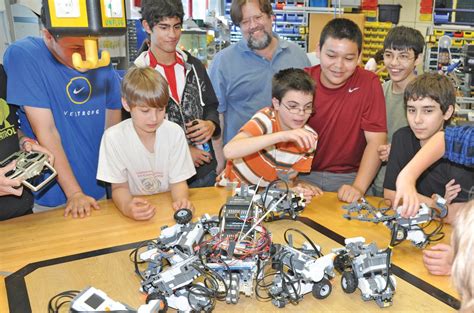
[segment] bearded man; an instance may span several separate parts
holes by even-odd
[[[210,68],[210,77],[219,102],[218,112],[219,111],[222,134],[221,143],[226,144],[236,135],[241,127],[258,111],[264,107],[271,106],[271,83],[273,75],[283,69],[290,68],[303,68],[311,65],[304,50],[296,44],[283,39],[272,31],[273,13],[271,4],[269,0],[232,0],[230,13],[233,23],[240,27],[242,38],[239,42],[226,48],[218,53],[212,61]],[[215,146],[218,163],[218,169],[222,169],[224,164],[222,153],[222,144],[219,149]]]

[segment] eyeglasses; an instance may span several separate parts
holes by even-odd
[[[405,64],[414,59],[415,59],[415,56],[411,57],[410,55],[403,53],[405,54],[394,54],[390,52],[384,52],[383,57],[385,62],[391,62],[391,61],[396,59],[401,63],[405,63]]]
[[[294,106],[290,106],[282,102],[279,103],[286,108],[291,114],[300,114],[300,112],[302,112],[307,115],[309,115],[313,113],[313,109],[312,105],[304,106],[305,107]]]
[[[242,19],[240,23],[240,27],[244,27],[245,28],[249,26],[252,21],[256,24],[258,24],[262,22],[265,15],[263,14],[259,14],[261,15],[258,15],[244,19]]]

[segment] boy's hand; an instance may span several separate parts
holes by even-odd
[[[299,146],[307,150],[314,151],[316,149],[318,138],[317,134],[315,134],[302,128],[297,128],[299,129],[294,129],[280,132],[282,136],[282,142],[287,142],[291,141],[296,143]]]
[[[54,162],[54,155],[48,150],[42,146],[40,145],[35,141],[31,140],[26,140],[28,141],[24,141],[21,147],[26,151],[28,152],[35,151],[41,152],[47,155],[48,155],[48,161],[51,166],[53,166]]]
[[[15,169],[16,161],[14,161],[2,168],[0,168],[0,196],[10,195],[21,196],[21,195],[23,191],[23,186],[21,185],[21,181],[17,179],[12,179],[5,177],[5,174],[9,172],[10,171]]]
[[[100,208],[96,200],[92,197],[88,196],[81,192],[76,192],[69,197],[66,206],[64,214],[66,218],[70,213],[74,219],[78,217],[82,218],[86,216],[90,216],[91,208],[96,209],[94,210],[99,210]]]
[[[455,184],[455,179],[451,179],[445,186],[445,194],[444,198],[447,202],[449,204],[454,200],[462,189],[461,188],[460,184]]]
[[[189,145],[189,147],[191,155],[194,165],[196,168],[204,164],[205,163],[210,163],[212,159],[212,155],[208,152],[199,149],[192,145]]]
[[[207,142],[211,139],[213,133],[214,133],[216,126],[212,121],[196,119],[192,121],[187,123],[186,124],[186,137],[196,144],[203,144]]]
[[[377,149],[378,154],[381,161],[384,162],[388,161],[388,159],[390,152],[391,144],[386,144],[388,145],[380,145]]]
[[[406,218],[414,216],[419,210],[420,203],[418,198],[418,194],[415,186],[415,182],[410,179],[406,177],[402,171],[398,176],[396,182],[396,191],[393,204],[393,209],[396,210],[401,203],[402,207],[400,213],[401,216]]]
[[[172,209],[176,211],[183,208],[186,208],[192,211],[193,214],[195,211],[195,209],[192,203],[187,199],[181,199],[172,203]]]
[[[423,250],[423,261],[425,266],[431,275],[450,275],[453,259],[453,253],[451,245],[442,244],[438,244],[428,249]]]
[[[363,196],[363,193],[357,188],[351,185],[343,185],[339,188],[338,193],[338,199],[341,201],[348,202],[346,203],[351,203],[358,200],[359,199]]]
[[[300,192],[308,203],[311,201],[314,196],[321,195],[323,194],[323,192],[319,187],[311,185],[306,183],[301,182],[296,185],[296,186],[291,188],[291,190],[299,194]]]
[[[137,197],[133,197],[129,203],[127,204],[126,211],[126,215],[131,218],[137,220],[148,220],[152,218],[155,214],[156,207],[144,199],[142,198]]]

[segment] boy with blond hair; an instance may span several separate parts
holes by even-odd
[[[218,185],[224,185],[229,182],[235,182],[249,184],[258,184],[262,187],[279,178],[294,183],[295,179],[299,172],[309,172],[316,147],[318,138],[317,133],[305,123],[313,112],[312,104],[314,91],[314,83],[310,76],[301,69],[290,68],[280,71],[274,75],[272,83],[272,107],[263,108],[258,112],[241,128],[239,133],[224,147],[224,155],[228,160],[225,170],[218,179]],[[304,196],[308,199],[317,194],[321,193],[321,189],[308,185],[299,184],[295,187],[296,191],[303,192]]]
[[[131,118],[123,121],[105,132],[101,143],[97,179],[107,182],[112,183],[112,198],[115,204],[124,215],[137,220],[146,220],[151,218],[155,213],[156,208],[146,200],[136,196],[143,195],[150,195],[170,190],[173,202],[172,206],[174,210],[185,208],[194,209],[188,198],[188,188],[186,180],[196,174],[183,130],[176,124],[165,119],[165,112],[169,97],[168,85],[165,79],[156,71],[150,68],[131,68],[125,76],[122,82],[122,104],[125,110],[130,112]]]

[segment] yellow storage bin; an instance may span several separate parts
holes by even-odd
[[[432,14],[420,14],[419,18],[419,22],[420,21],[432,22],[433,18]]]
[[[433,32],[434,35],[437,36],[443,36],[445,32],[443,31],[445,30],[439,30],[435,29]]]
[[[460,38],[452,38],[452,45],[456,47],[462,47],[464,43],[464,39]]]
[[[474,38],[474,32],[470,31],[464,31],[464,37],[467,38]]]

